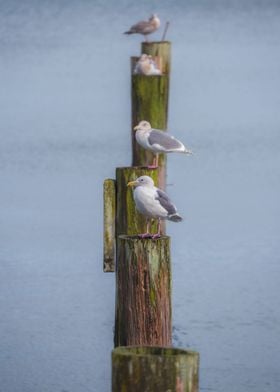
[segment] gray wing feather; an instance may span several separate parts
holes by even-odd
[[[150,23],[146,21],[141,21],[137,23],[130,28],[130,32],[133,33],[141,33],[143,34],[151,32],[153,29]]]
[[[161,131],[154,129],[150,132],[148,139],[148,140],[151,145],[156,144],[157,144],[163,147],[164,149],[169,150],[178,149],[182,148],[183,144],[179,141],[173,137],[162,131]]]
[[[176,214],[177,210],[176,208],[166,193],[159,189],[157,189],[156,194],[157,192],[157,196],[154,198],[159,201],[161,205],[168,213],[168,215]]]

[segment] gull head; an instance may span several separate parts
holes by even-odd
[[[139,124],[134,127],[134,130],[144,130],[149,131],[151,129],[151,125],[148,121],[142,120],[144,121],[140,121]]]
[[[142,54],[139,60],[139,61],[143,62],[141,61],[145,61],[149,59],[149,56],[146,54]]]
[[[152,14],[149,19],[150,20],[152,20],[156,18],[158,19],[158,15],[156,14]]]
[[[157,29],[160,27],[160,20],[157,14],[152,14],[150,18],[149,17],[149,21],[152,25],[153,23],[154,28]]]
[[[127,186],[130,187],[137,187],[139,186],[152,187],[154,186],[154,182],[152,178],[148,176],[140,176],[134,181],[128,182]]]

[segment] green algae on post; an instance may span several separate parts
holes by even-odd
[[[153,347],[141,346],[143,347],[117,347],[112,352],[112,392],[118,392],[122,391],[131,392],[159,392],[164,391],[177,392],[198,392],[199,354],[193,351],[173,348]]]

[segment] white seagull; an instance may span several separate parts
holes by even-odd
[[[136,33],[144,35],[146,42],[147,40],[147,35],[152,33],[157,30],[160,26],[160,20],[156,14],[152,14],[148,21],[140,21],[132,26],[131,27],[129,31],[124,32],[124,34],[134,34]]]
[[[145,149],[149,150],[155,153],[155,157],[152,165],[148,168],[154,168],[158,167],[158,153],[167,153],[176,152],[188,154],[192,154],[192,151],[186,148],[183,143],[178,140],[174,137],[161,130],[155,129],[152,128],[150,122],[143,120],[145,121],[140,121],[138,125],[133,128],[136,130],[136,139],[138,143]]]
[[[165,192],[154,186],[154,182],[152,178],[148,176],[141,176],[134,181],[128,182],[127,186],[133,187],[133,195],[137,210],[147,218],[147,226],[146,233],[138,235],[142,238],[150,237],[154,239],[160,237],[160,226],[161,220],[169,220],[174,222],[178,222],[182,221],[181,216],[177,213],[177,209],[168,196]],[[158,219],[158,229],[156,234],[152,235],[150,233],[150,219]]]
[[[133,72],[134,74],[151,75],[161,75],[161,71],[158,69],[156,64],[152,57],[152,56],[146,54],[142,54],[136,64]]]

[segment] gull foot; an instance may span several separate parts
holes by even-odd
[[[161,237],[161,235],[157,233],[157,234],[152,235],[151,238],[153,239],[157,239]]]
[[[158,167],[158,165],[148,165],[147,168],[150,169],[157,169]]]
[[[152,235],[149,233],[146,233],[142,234],[138,234],[138,237],[142,239],[147,238],[152,238]]]

